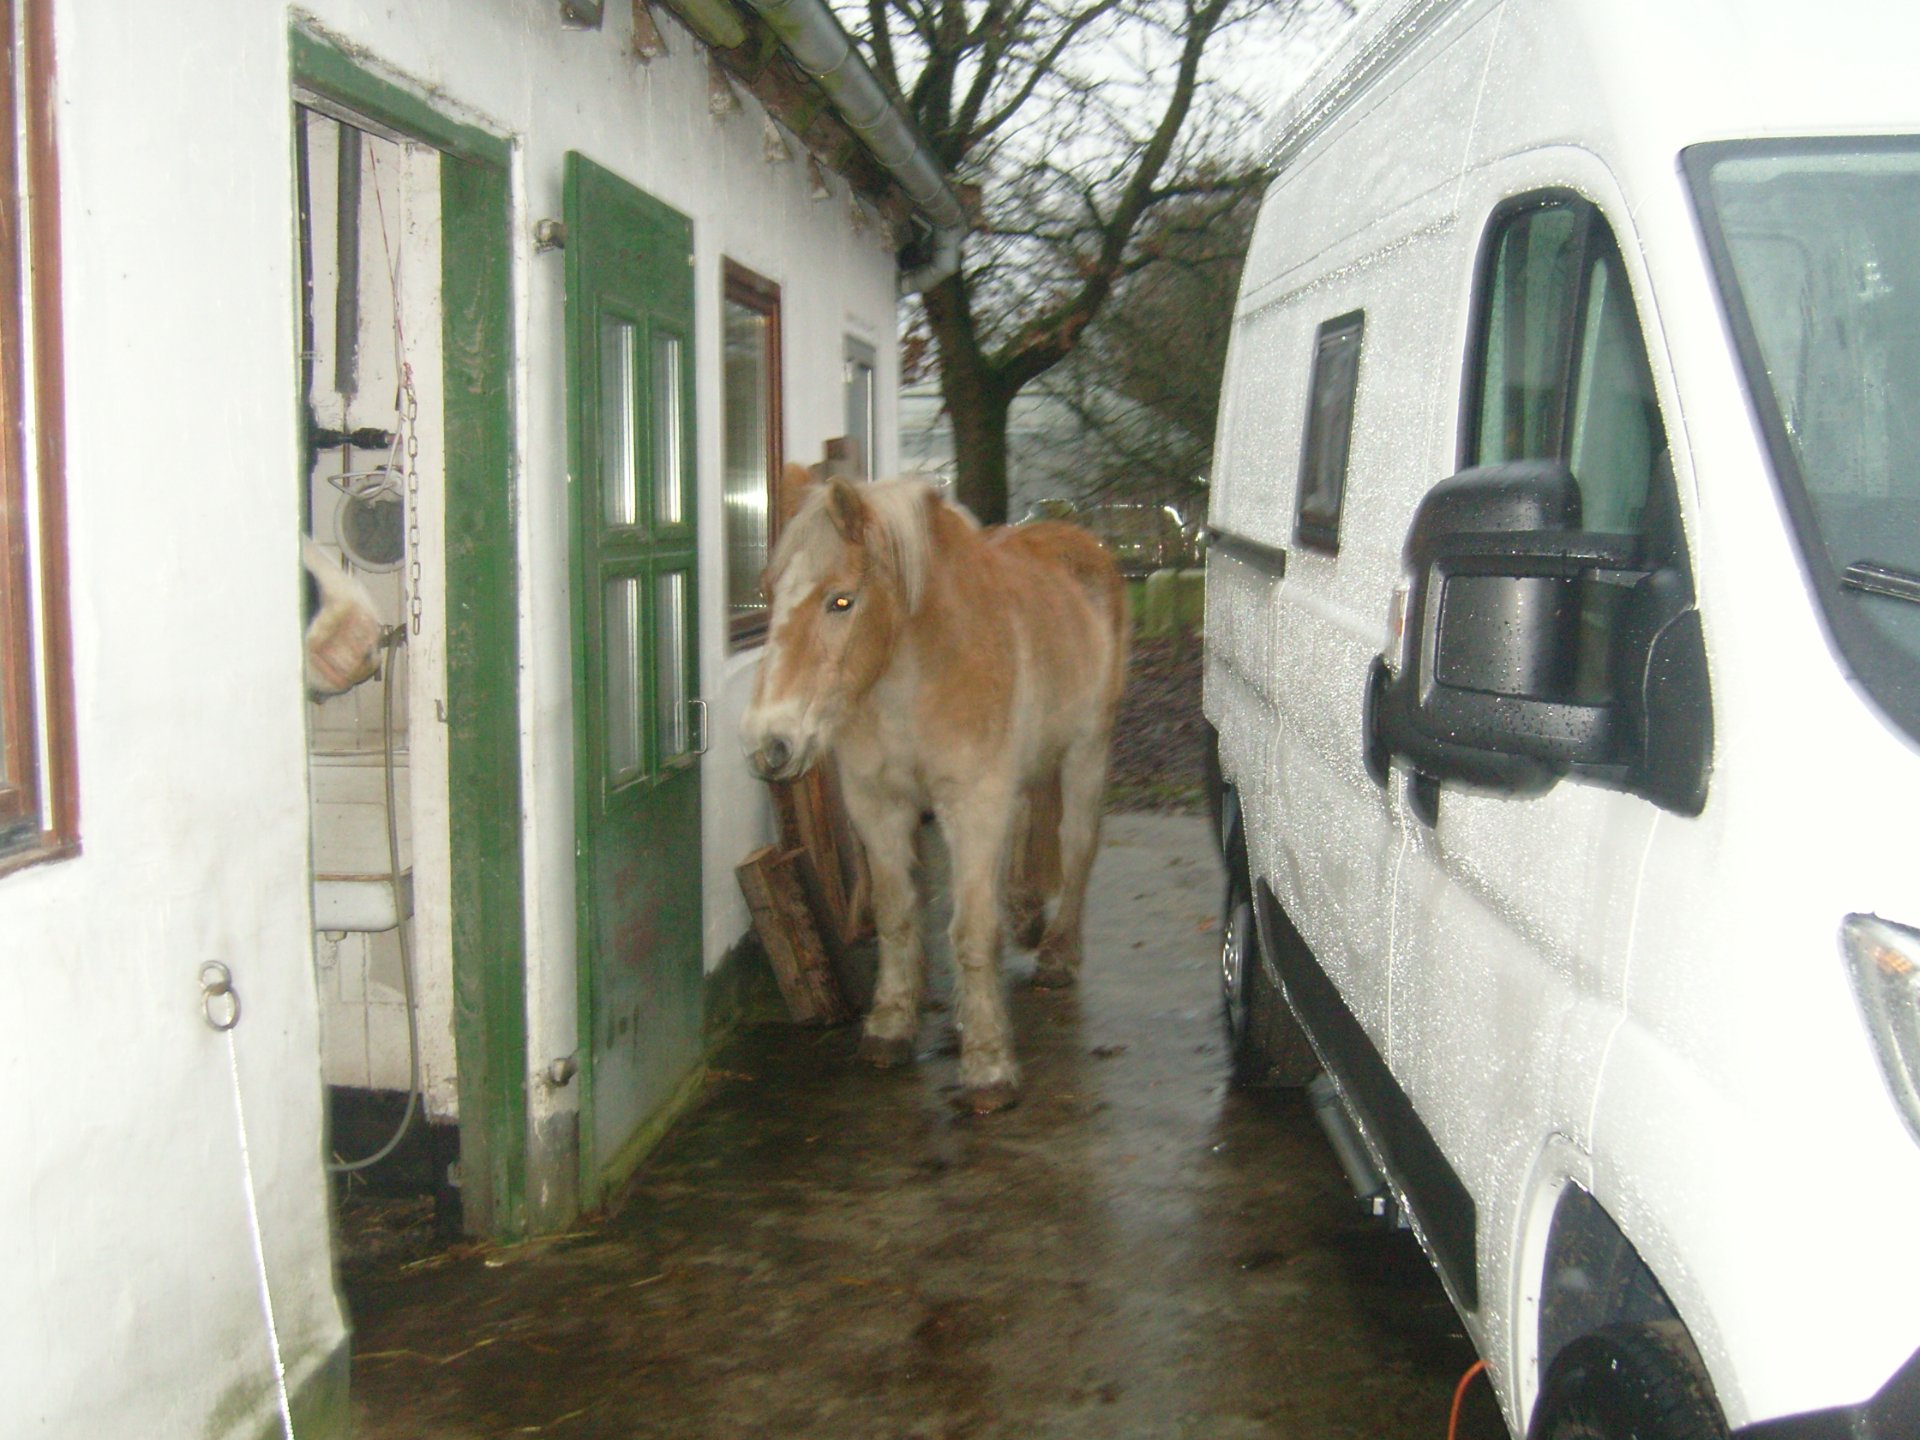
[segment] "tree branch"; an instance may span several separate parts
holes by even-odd
[[[979,138],[988,138],[995,134],[1027,103],[1042,80],[1054,72],[1062,55],[1079,35],[1096,20],[1117,9],[1121,0],[1097,0],[1092,5],[1072,17],[1047,49],[1034,60],[1032,69],[1026,81],[1009,101],[986,119],[977,124],[975,132]]]
[[[1072,350],[1081,333],[1109,296],[1128,243],[1141,219],[1151,207],[1158,179],[1191,108],[1197,87],[1200,63],[1211,34],[1231,8],[1233,0],[1202,0],[1197,10],[1191,5],[1175,82],[1162,115],[1102,232],[1099,253],[1078,291],[1064,304],[1025,327],[994,366],[1004,383],[1017,390],[1054,366]]]
[[[893,96],[903,96],[892,44],[890,17],[893,9],[886,0],[868,0],[867,10],[869,27],[868,44],[878,75]]]

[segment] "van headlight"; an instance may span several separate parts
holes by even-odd
[[[1853,983],[1889,1087],[1916,1139],[1920,1139],[1920,932],[1869,915],[1853,914],[1842,925],[1842,941]]]

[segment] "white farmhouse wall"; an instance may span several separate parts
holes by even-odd
[[[670,54],[645,65],[632,56],[629,8],[610,3],[602,31],[564,30],[550,0],[500,0],[393,7],[338,0],[307,11],[313,31],[346,47],[376,72],[429,95],[444,112],[515,140],[517,423],[522,570],[522,701],[529,980],[528,1064],[535,1075],[578,1050],[573,788],[573,678],[570,645],[564,372],[564,262],[559,252],[533,253],[534,222],[561,215],[564,154],[573,148],[692,218],[695,242],[697,435],[703,565],[701,576],[702,688],[710,704],[711,749],[704,763],[704,960],[712,970],[750,924],[732,870],[771,830],[768,798],[746,770],[734,738],[751,684],[755,653],[727,654],[720,536],[721,407],[719,337],[723,258],[735,260],[781,285],[785,437],[791,458],[817,459],[823,442],[843,432],[842,351],[848,333],[876,346],[883,443],[894,445],[895,268],[877,228],[854,234],[851,196],[836,179],[829,198],[816,201],[803,155],[769,164],[762,112],[749,97],[734,114],[712,116],[705,54],[684,31],[666,25]],[[574,1107],[574,1091],[533,1085],[534,1144],[562,1132],[551,1120]],[[534,1155],[528,1206],[537,1214],[557,1202],[538,1190],[545,1165]]]
[[[700,518],[709,557],[719,556],[719,324],[723,255],[783,285],[787,449],[805,459],[841,429],[841,352],[848,333],[875,345],[883,438],[894,434],[894,264],[875,233],[854,234],[845,186],[815,202],[804,163],[768,165],[758,109],[710,118],[705,60],[683,32],[650,67],[631,59],[626,5],[609,3],[604,31],[563,31],[554,0],[321,0],[301,15],[255,0],[179,0],[167,6],[90,3],[56,5],[66,290],[68,480],[83,855],[0,878],[0,1175],[0,1434],[86,1438],[276,1434],[278,1405],[264,1306],[269,1303],[295,1394],[342,1349],[346,1329],[330,1278],[308,871],[298,538],[297,293],[287,26],[304,23],[444,111],[514,143],[517,520],[520,529],[530,1066],[576,1050],[572,739],[561,256],[533,253],[533,222],[560,213],[563,154],[574,148],[693,217],[696,248]],[[711,969],[747,928],[731,867],[767,834],[767,804],[732,741],[753,657],[725,655],[721,573],[709,562],[701,573],[703,690],[712,702],[713,747],[705,762],[705,960]],[[198,970],[214,958],[231,966],[244,1011],[229,1038],[203,1022]],[[534,1129],[573,1098],[533,1084]],[[255,1263],[248,1161],[264,1266]],[[888,437],[877,470],[898,464]]]

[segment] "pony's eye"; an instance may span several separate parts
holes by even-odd
[[[840,593],[828,597],[827,608],[830,613],[844,613],[850,611],[854,606],[854,596],[847,593]]]

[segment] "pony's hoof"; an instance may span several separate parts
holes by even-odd
[[[1012,940],[1017,948],[1029,951],[1037,950],[1044,938],[1047,919],[1044,907],[1036,904],[1030,907],[1015,905],[1009,918],[1009,927]]]
[[[885,1038],[864,1034],[859,1045],[858,1055],[861,1060],[877,1068],[891,1068],[906,1064],[912,1060],[913,1048],[911,1038]]]
[[[1018,1087],[1011,1082],[996,1082],[967,1088],[963,1097],[963,1104],[968,1111],[978,1117],[1006,1110],[1014,1106],[1019,1098]]]
[[[1041,962],[1035,966],[1031,979],[1032,986],[1037,989],[1054,990],[1069,988],[1077,984],[1078,974],[1076,969],[1060,964]]]

